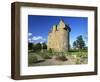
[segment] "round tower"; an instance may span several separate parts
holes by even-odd
[[[65,24],[63,20],[61,20],[58,25],[53,25],[52,31],[49,33],[48,38],[48,50],[51,49],[54,51],[61,52],[67,52],[69,49],[69,34],[71,30],[69,26]]]
[[[62,19],[59,23],[58,27],[59,35],[59,45],[60,51],[68,51],[69,49],[69,41],[70,43],[69,38],[69,34],[71,33],[69,33],[71,30],[69,26],[65,24],[63,20]]]

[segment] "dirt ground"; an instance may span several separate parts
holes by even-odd
[[[50,59],[46,59],[43,61],[39,61],[41,62],[34,63],[28,66],[42,66],[55,65],[75,65],[77,61],[77,60],[78,59],[73,56],[66,56],[67,60],[63,61],[62,60],[58,60],[57,61],[56,56],[54,56]],[[87,59],[83,59],[85,60],[79,60],[83,62],[79,64],[86,64],[87,63]]]

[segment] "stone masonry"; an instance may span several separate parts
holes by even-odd
[[[71,34],[69,34],[71,30],[69,26],[66,24],[65,24],[63,20],[60,20],[59,24],[57,25],[53,25],[52,29],[49,33],[48,36],[47,49],[49,50],[50,49],[56,52],[64,52],[69,50],[69,35]]]

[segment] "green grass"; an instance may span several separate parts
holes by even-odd
[[[80,51],[72,52],[74,51],[70,52],[72,51],[64,53],[67,55],[76,55],[78,57],[87,57],[88,56],[87,51]]]
[[[73,51],[75,52],[71,51],[66,53],[68,54],[66,55],[70,55],[76,57],[76,62],[74,63],[79,64],[80,64],[84,62],[88,63],[87,62],[88,56],[88,52],[86,51]]]

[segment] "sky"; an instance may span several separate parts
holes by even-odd
[[[70,38],[70,44],[72,47],[73,42],[76,40],[77,36],[82,35],[84,40],[86,43],[87,46],[88,30],[88,18],[86,17],[71,17],[67,16],[69,17],[65,16],[48,16],[44,15],[46,16],[40,15],[28,15],[28,42],[39,43],[43,43],[43,42],[47,43],[48,32],[51,30],[53,25],[58,25],[61,19],[64,20],[64,23],[69,25],[70,29],[71,27]]]

